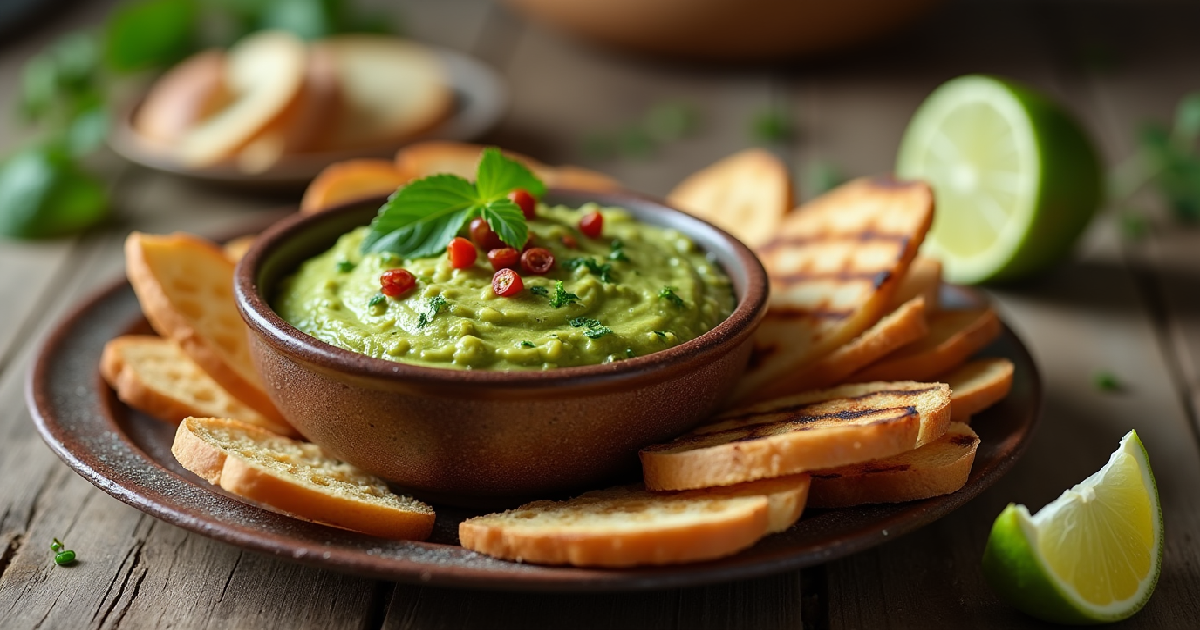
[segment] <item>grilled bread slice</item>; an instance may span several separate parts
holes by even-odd
[[[158,334],[173,341],[214,380],[232,395],[266,417],[281,424],[286,422],[271,401],[259,376],[251,364],[247,329],[237,310],[233,296],[233,277],[235,265],[220,247],[204,239],[187,234],[149,235],[133,232],[127,238],[125,246],[127,275],[147,319]]]
[[[890,311],[918,296],[923,297],[927,313],[931,313],[939,309],[939,296],[942,277],[942,263],[936,258],[929,256],[919,255],[914,258],[892,298]]]
[[[394,161],[397,170],[409,177],[416,179],[436,174],[453,174],[473,181],[476,175],[482,151],[485,147],[481,145],[444,141],[426,141],[410,145],[397,152]],[[519,162],[544,179],[544,175],[551,168],[534,159],[511,151],[503,150],[503,155]]]
[[[115,390],[123,402],[154,417],[174,424],[189,416],[203,416],[228,417],[284,435],[293,434],[292,426],[268,419],[232,396],[214,381],[171,341],[160,337],[132,335],[112,339],[105,346],[100,365],[101,375]]]
[[[670,204],[708,221],[729,232],[751,247],[761,246],[775,236],[784,217],[795,204],[793,186],[786,164],[765,149],[751,148],[729,156],[691,175],[675,187],[666,197]]]
[[[804,474],[764,482],[678,493],[655,493],[633,486],[589,492],[565,502],[537,501],[503,513],[469,519],[460,524],[459,533],[462,546],[494,557],[537,563],[616,567],[668,564],[712,559],[732,554],[747,547],[768,533],[786,530],[798,518],[804,506],[809,482]]]
[[[304,193],[301,203],[301,212],[310,213],[326,209],[344,203],[368,197],[390,194],[409,181],[410,177],[399,171],[391,161],[375,159],[357,159],[335,163],[322,170],[310,183]]]
[[[1014,366],[1010,360],[1001,358],[981,359],[968,362],[940,378],[952,388],[951,409],[952,421],[968,423],[971,416],[989,407],[1004,398],[1011,391]]]
[[[276,435],[266,430],[229,419],[187,417],[179,424],[171,452],[184,467],[209,482],[237,495],[301,518],[382,537],[409,540],[424,540],[432,531],[435,515],[431,507],[417,500],[392,493],[385,482],[328,455],[318,446]]]
[[[918,379],[933,379],[964,363],[968,358],[989,344],[1000,334],[1002,326],[995,312],[988,308],[937,311],[929,320],[930,333],[923,338],[892,353],[851,376],[851,382],[864,382],[905,378]]]
[[[640,453],[646,487],[655,491],[683,490],[729,485],[814,470],[831,468],[888,457],[917,447],[941,436],[950,420],[950,390],[944,383],[876,382],[809,392],[723,413],[712,422],[668,443],[646,447]]]
[[[256,233],[235,238],[225,243],[222,248],[225,254],[230,260],[236,264],[246,253],[257,237]]]
[[[753,399],[756,392],[770,385],[787,389],[787,385],[774,383],[802,373],[803,368],[862,333],[883,315],[933,219],[933,191],[924,183],[879,178],[854,180],[791,212],[773,239],[758,249],[771,281],[771,303],[765,320],[756,333],[750,364],[735,393],[735,399],[743,402]]]
[[[600,191],[607,191],[620,190],[622,186],[619,181],[603,173],[580,167],[567,165],[550,168],[548,173],[537,173],[548,186],[563,188]]]
[[[341,100],[340,115],[331,122],[323,149],[334,150],[392,146],[412,139],[440,124],[452,111],[455,100],[443,66],[435,53],[421,45],[390,37],[363,35],[346,35],[326,39],[314,45],[314,54],[328,54],[332,60]]]
[[[896,350],[927,335],[928,329],[925,303],[923,296],[916,296],[881,319],[857,337],[808,366],[801,376],[777,381],[778,385],[762,390],[764,397],[771,398],[794,394],[809,390],[830,387],[844,382],[850,375]],[[784,384],[789,390],[783,389]]]
[[[923,499],[955,492],[965,484],[969,476],[979,442],[978,436],[966,424],[954,422],[942,437],[917,449],[884,459],[835,469],[813,472],[809,503],[811,507],[833,508],[876,503],[893,503]]]
[[[141,137],[163,150],[170,150],[173,144],[189,130],[221,109],[232,99],[225,73],[226,56],[223,51],[212,49],[195,54],[168,71],[152,85],[134,115],[133,125]]]

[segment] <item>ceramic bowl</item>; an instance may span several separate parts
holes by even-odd
[[[689,236],[722,266],[731,279],[737,296],[736,309],[725,321],[696,339],[656,353],[608,364],[534,371],[496,371],[425,367],[373,358],[327,344],[296,329],[277,315],[269,305],[280,282],[305,260],[331,247],[339,235],[370,222],[383,199],[348,205],[322,213],[291,216],[262,234],[239,263],[235,279],[236,302],[249,327],[252,357],[275,404],[304,436],[341,458],[429,500],[462,505],[494,505],[521,498],[550,496],[597,485],[637,470],[638,448],[669,439],[700,423],[722,403],[745,368],[752,348],[751,336],[765,314],[768,289],[766,273],[755,255],[735,238],[713,226],[655,200],[631,194],[551,190],[543,200],[575,207],[591,201],[625,208],[644,223],[675,229]]]

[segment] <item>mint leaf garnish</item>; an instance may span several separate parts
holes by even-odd
[[[555,296],[551,298],[550,305],[556,309],[571,304],[577,303],[579,299],[578,295],[566,291],[562,281],[556,281],[555,288]]]
[[[382,206],[362,244],[362,251],[368,253],[391,253],[410,258],[439,256],[449,243],[473,217],[482,216],[504,243],[519,250],[528,240],[528,225],[518,206],[506,197],[512,190],[523,188],[536,198],[544,195],[545,185],[523,165],[502,155],[496,147],[483,150],[475,184],[457,175],[441,174],[429,176],[409,183],[397,190]]]

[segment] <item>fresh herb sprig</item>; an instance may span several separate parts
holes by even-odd
[[[441,174],[429,176],[406,184],[391,195],[381,208],[362,244],[362,251],[366,253],[391,253],[410,258],[432,257],[441,254],[452,239],[459,234],[471,219],[481,216],[505,244],[520,250],[528,238],[528,226],[520,207],[506,196],[515,189],[524,189],[537,199],[545,193],[545,185],[531,171],[517,161],[505,157],[498,149],[490,147],[483,150],[474,184],[458,175]]]
[[[578,295],[567,291],[565,289],[562,281],[556,281],[555,288],[555,294],[550,301],[550,305],[554,308],[560,308],[572,304],[578,303],[579,299]]]
[[[624,242],[620,239],[613,239],[610,244],[610,252],[608,256],[609,260],[624,262],[629,262],[630,260],[624,251]]]
[[[572,258],[564,262],[564,266],[568,269],[573,271],[580,267],[584,267],[588,269],[591,274],[599,278],[603,283],[610,284],[614,282],[612,275],[612,267],[611,263],[599,263],[595,258]]]
[[[448,303],[446,299],[440,295],[432,297],[427,306],[427,311],[419,314],[417,328],[423,328],[434,320],[434,319]]]
[[[1200,223],[1200,150],[1196,147],[1200,136],[1200,90],[1187,95],[1179,101],[1171,128],[1159,123],[1146,124],[1140,131],[1134,153],[1116,167],[1110,174],[1110,195],[1114,206],[1119,212],[1120,227],[1127,237],[1134,239],[1144,236],[1148,231],[1145,217],[1131,206],[1133,197],[1142,190],[1149,189],[1162,199],[1173,218],[1181,223],[1190,224]]]
[[[592,339],[598,338],[613,332],[611,329],[603,325],[600,321],[593,318],[581,317],[577,317],[568,321],[572,327],[583,328],[584,335]]]
[[[685,308],[686,304],[684,300],[676,294],[676,290],[674,287],[666,286],[661,289],[658,295],[659,299],[665,299],[672,303],[676,307],[681,308]]]

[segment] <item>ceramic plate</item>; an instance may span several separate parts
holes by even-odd
[[[250,174],[228,164],[199,168],[187,166],[147,146],[138,136],[131,124],[136,105],[118,117],[109,139],[110,148],[126,159],[151,169],[208,182],[253,187],[282,187],[304,185],[329,164],[353,158],[371,157],[391,158],[402,145],[378,147],[373,150],[317,153],[286,157],[262,173]],[[469,56],[452,50],[435,48],[435,52],[444,64],[455,95],[454,111],[446,121],[411,141],[437,139],[441,140],[466,141],[477,138],[492,128],[504,114],[508,103],[507,89],[501,79],[491,68]]]
[[[1037,370],[1029,353],[1009,328],[983,354],[1010,358],[1015,364],[1014,386],[1008,398],[976,417],[972,425],[982,439],[967,486],[951,495],[901,504],[807,511],[792,529],[768,537],[737,555],[714,561],[676,566],[614,570],[535,566],[492,559],[457,546],[457,524],[473,512],[436,505],[438,517],[430,542],[397,542],[361,535],[284,516],[236,499],[181,468],[169,452],[175,428],[126,407],[98,375],[98,364],[105,342],[123,333],[149,331],[130,286],[123,280],[90,299],[63,321],[46,341],[27,382],[27,400],[40,433],[53,450],[78,473],[109,494],[153,516],[183,528],[237,546],[325,568],[390,580],[445,586],[522,590],[634,590],[682,587],[749,578],[818,564],[867,549],[934,521],[970,500],[1008,471],[1027,446],[1040,409],[1042,393]],[[962,305],[979,299],[962,288],[944,287],[944,300]]]

